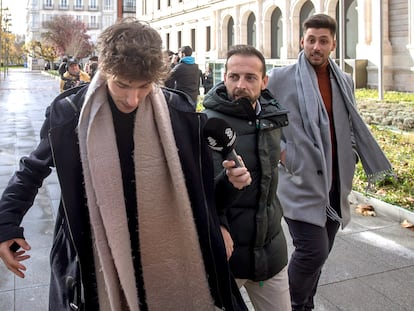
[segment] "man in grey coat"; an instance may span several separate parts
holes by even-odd
[[[326,14],[317,14],[304,21],[304,33],[301,42],[303,49],[296,64],[282,68],[275,68],[270,72],[268,88],[279,102],[289,110],[289,126],[283,129],[283,140],[281,146],[281,159],[279,165],[279,177],[278,194],[295,248],[289,263],[288,273],[292,305],[292,310],[312,310],[314,306],[313,298],[315,294],[322,268],[332,248],[339,226],[345,227],[350,221],[350,209],[348,196],[352,189],[352,183],[356,162],[360,159],[370,180],[390,170],[391,166],[372,136],[356,110],[352,81],[349,75],[344,74],[330,58],[330,53],[336,49],[335,35],[337,22]]]

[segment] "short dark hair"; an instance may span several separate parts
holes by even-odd
[[[97,43],[97,49],[99,52],[99,68],[102,73],[134,81],[142,80],[156,82],[160,82],[166,77],[167,71],[163,62],[163,57],[162,40],[158,32],[147,23],[143,22],[131,17],[120,20],[107,28],[99,35]]]
[[[184,46],[182,47],[181,47],[180,51],[186,55],[184,56],[191,56],[193,51],[191,47],[189,46]]]
[[[304,34],[309,28],[317,28],[315,29],[325,28],[329,29],[330,32],[333,37],[335,37],[337,26],[336,20],[330,16],[325,14],[315,14],[306,19],[303,24],[303,30]]]
[[[265,59],[262,53],[254,47],[249,45],[237,45],[230,47],[230,48],[227,53],[227,57],[225,65],[225,69],[227,73],[227,63],[230,57],[234,55],[255,56],[259,58],[262,64],[262,77],[266,77],[266,64]]]

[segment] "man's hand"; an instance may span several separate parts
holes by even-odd
[[[23,271],[26,271],[26,267],[22,264],[20,262],[30,258],[30,255],[24,254],[31,249],[30,245],[23,239],[14,239],[6,241],[0,243],[0,257],[3,261],[8,269],[12,272],[19,277],[24,278],[25,276]],[[9,248],[13,243],[17,243],[22,249],[14,252]]]
[[[244,188],[245,187],[250,185],[252,181],[250,174],[247,168],[243,166],[244,167],[235,167],[235,162],[231,160],[224,160],[222,164],[223,166],[226,170],[226,174],[231,184],[236,188],[240,190]],[[242,160],[240,156],[239,159],[242,163]]]
[[[221,231],[222,235],[225,245],[227,257],[227,260],[229,260],[233,252],[234,248],[234,244],[230,234],[227,229],[223,226],[220,226]]]

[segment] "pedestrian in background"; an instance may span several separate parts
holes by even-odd
[[[195,59],[192,55],[193,51],[190,46],[183,46],[179,51],[179,55],[180,59],[179,63],[172,68],[170,75],[165,82],[165,85],[170,88],[176,89],[184,92],[189,95],[193,102],[194,108],[196,107],[197,102],[197,98],[199,94],[200,81],[200,77],[198,64],[195,63]]]
[[[89,65],[89,75],[91,80],[92,80],[96,73],[98,69],[98,63],[96,62],[94,62]]]
[[[0,257],[8,268],[19,277],[24,277],[25,267],[22,262],[29,258],[30,245],[23,235],[22,219],[31,206],[43,181],[55,166],[61,188],[61,198],[50,257],[51,271],[49,310],[214,310],[215,306],[224,310],[247,310],[229,269],[214,204],[213,162],[207,145],[197,133],[206,120],[205,116],[196,114],[186,96],[159,88],[158,83],[165,77],[165,67],[162,60],[162,41],[157,31],[145,23],[130,18],[119,21],[102,32],[98,38],[99,70],[92,83],[59,95],[47,110],[46,119],[42,127],[40,144],[30,155],[21,159],[20,168],[11,179],[0,200]]]
[[[179,65],[180,59],[180,58],[178,54],[179,53],[173,53],[172,57],[171,58],[171,69],[175,67],[178,63]]]
[[[234,188],[228,179],[228,172],[223,171],[221,154],[215,153],[216,186],[218,190],[216,198],[222,232],[231,269],[239,286],[244,286],[256,311],[289,311],[291,307],[288,284],[287,265],[287,245],[281,223],[282,211],[276,192],[278,178],[277,165],[280,154],[280,144],[281,128],[287,124],[287,111],[281,107],[266,88],[268,80],[264,56],[254,47],[246,45],[237,45],[228,50],[223,82],[217,83],[204,98],[205,113],[209,116],[226,120],[237,134],[236,151],[241,157],[252,178],[251,184],[239,190]],[[231,165],[236,164],[231,160]]]
[[[86,83],[90,82],[90,76],[85,72],[81,70],[78,61],[75,59],[68,59],[66,67],[66,71],[63,75],[60,80],[60,92],[62,92],[71,88],[81,85],[82,83]]]
[[[58,70],[60,77],[64,76],[63,75],[67,70],[67,64],[68,58],[63,56],[62,61],[59,65]]]
[[[289,111],[289,125],[283,129],[282,153],[279,168],[279,179],[278,194],[295,248],[289,263],[289,280],[293,311],[314,309],[314,298],[322,268],[333,246],[335,237],[340,226],[344,227],[350,222],[350,208],[348,197],[352,189],[352,181],[356,164],[359,157],[370,179],[391,170],[391,166],[356,110],[353,85],[351,77],[343,72],[330,57],[330,53],[336,49],[336,21],[326,14],[317,14],[307,19],[303,25],[302,50],[296,64],[274,69],[270,72],[268,88]]]
[[[92,80],[91,74],[91,70],[90,66],[93,64],[97,64],[98,62],[98,56],[94,55],[89,58],[87,63],[86,64],[85,63],[84,70],[91,78]],[[97,66],[97,65],[96,65],[92,67],[96,72]]]
[[[168,85],[165,85],[165,80],[167,80],[170,74],[172,67],[172,59],[174,56],[174,52],[168,49],[164,50],[163,51],[163,60],[166,72],[166,77],[164,80],[164,86],[172,88]]]
[[[212,87],[213,87],[213,75],[209,66],[208,64],[206,67],[206,69],[202,77],[202,83],[204,90],[204,94],[207,94]]]

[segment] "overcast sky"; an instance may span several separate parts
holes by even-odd
[[[0,0],[2,5],[2,9],[9,8],[8,13],[12,14],[11,15],[11,25],[12,23],[11,29],[12,33],[21,34],[25,34],[26,30],[26,11],[27,13],[26,6],[26,0]]]

